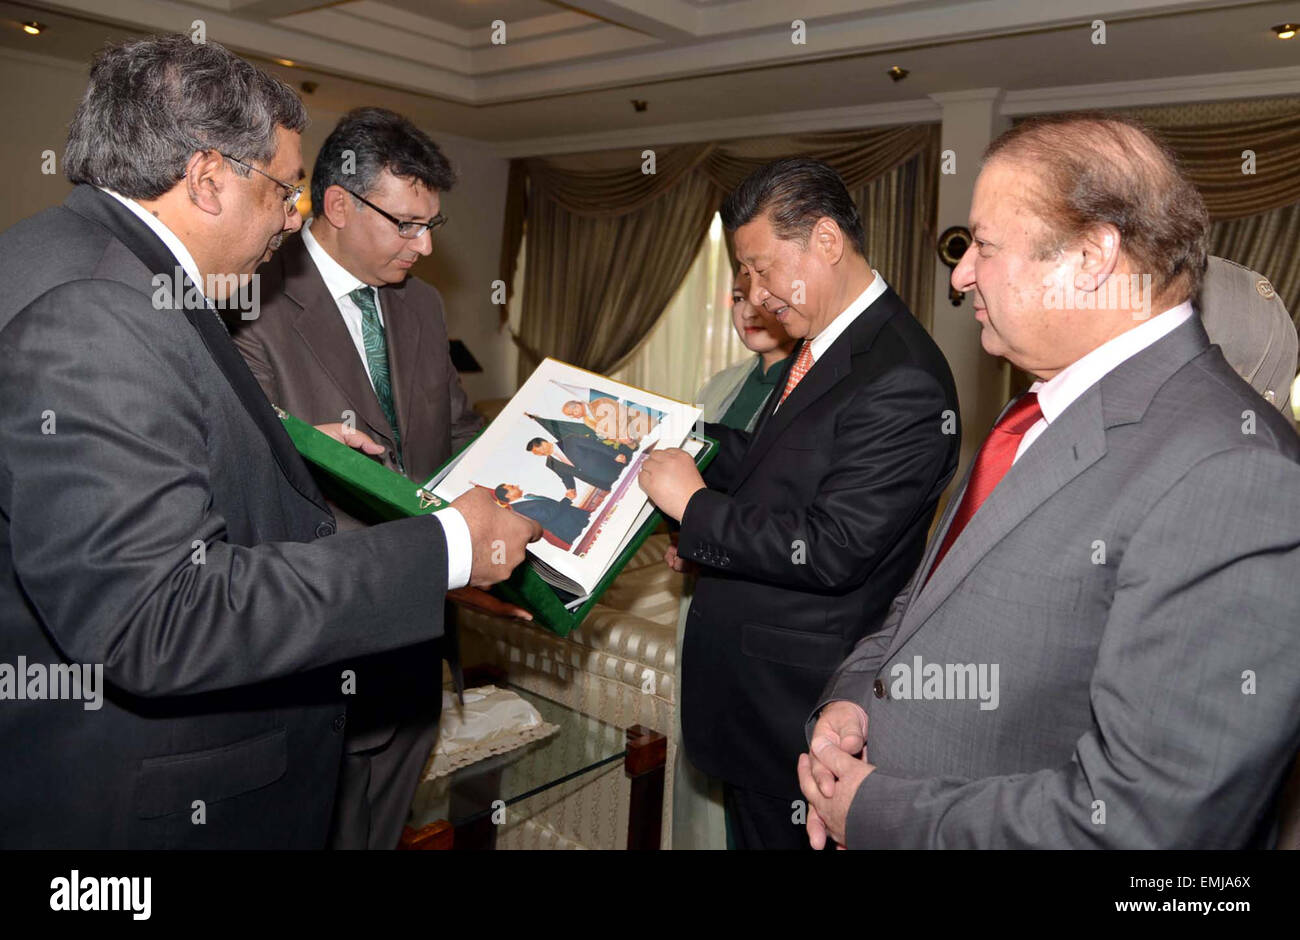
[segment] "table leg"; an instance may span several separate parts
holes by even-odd
[[[627,752],[625,758],[625,771],[631,780],[627,849],[632,850],[656,850],[660,848],[662,829],[662,807],[664,794],[667,740],[664,735],[638,724],[627,729]]]

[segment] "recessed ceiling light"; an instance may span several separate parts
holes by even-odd
[[[275,58],[273,61],[285,67],[296,67],[296,62],[292,60],[284,58]]]
[[[1300,25],[1292,23],[1287,23],[1272,27],[1272,31],[1276,33],[1279,39],[1290,39],[1294,37],[1300,29]]]
[[[35,36],[40,34],[46,27],[38,21],[33,20],[22,23],[22,28],[25,33]]]

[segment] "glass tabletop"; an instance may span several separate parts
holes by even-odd
[[[422,780],[416,792],[408,825],[416,829],[442,818],[459,827],[481,820],[503,805],[508,806],[625,758],[627,744],[625,730],[578,712],[549,698],[508,683],[498,685],[519,695],[537,709],[543,721],[558,727],[558,731],[500,755],[495,755],[432,780]]]

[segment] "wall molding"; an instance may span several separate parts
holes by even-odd
[[[931,94],[928,98],[883,105],[779,113],[756,119],[740,118],[718,121],[682,123],[581,135],[569,135],[491,144],[495,152],[502,157],[538,156],[652,145],[660,145],[783,134],[804,133],[942,121],[942,103],[994,98],[1000,89],[979,88]],[[1148,80],[1066,86],[1003,92],[999,114],[1012,117],[1051,112],[1276,97],[1300,94],[1300,67],[1279,68],[1191,75]]]

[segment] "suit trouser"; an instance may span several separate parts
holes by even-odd
[[[810,850],[805,825],[795,821],[797,809],[793,804],[802,797],[780,798],[725,783],[723,787],[729,847],[737,849],[765,849]]]
[[[387,660],[388,671],[380,676],[370,675],[368,680],[379,683],[379,701],[348,716],[349,729],[338,779],[328,845],[331,849],[395,849],[398,845],[424,767],[436,743],[442,700],[442,657],[449,659],[458,689],[461,685],[455,608],[449,603],[444,617],[445,638],[399,651]],[[395,726],[393,733],[384,740],[383,729]],[[358,670],[358,681],[366,672],[365,666]],[[380,743],[364,746],[378,737]]]
[[[438,722],[435,714],[431,722],[427,717],[399,725],[391,739],[383,746],[370,750],[344,754],[340,769],[329,842],[331,849],[394,849],[399,842],[422,771],[437,740]]]

